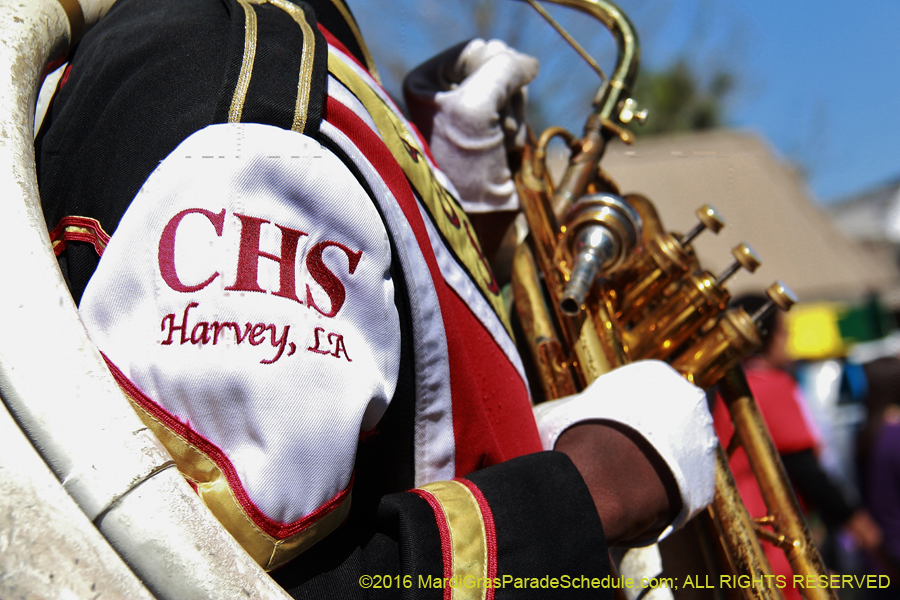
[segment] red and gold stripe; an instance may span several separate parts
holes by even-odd
[[[55,255],[59,256],[66,248],[69,241],[87,242],[93,245],[98,256],[102,256],[104,250],[109,241],[110,237],[103,229],[99,222],[92,218],[76,216],[68,216],[61,219],[57,225],[49,234]]]
[[[311,513],[292,523],[281,523],[266,516],[252,501],[243,486],[232,463],[220,449],[160,407],[145,395],[113,364],[104,356],[111,372],[144,424],[154,433],[172,456],[180,472],[224,527],[265,570],[273,570],[283,565],[325,537],[343,523],[348,516],[351,504],[352,479],[348,486]]]
[[[444,600],[494,600],[494,590],[491,582],[497,577],[497,548],[495,526],[490,508],[480,490],[466,478],[427,484],[412,491],[428,502],[434,512],[441,539],[445,582],[455,581],[454,585],[444,585]]]

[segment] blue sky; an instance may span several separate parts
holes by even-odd
[[[862,0],[853,3],[830,0],[754,0],[748,3],[723,0],[619,0],[619,4],[634,22],[642,43],[642,65],[657,70],[684,56],[700,74],[710,75],[720,68],[735,74],[738,84],[728,100],[729,124],[761,133],[782,157],[799,165],[806,172],[812,197],[826,204],[900,177],[900,0]],[[555,122],[579,132],[587,111],[583,109],[595,87],[592,75],[522,1],[498,0],[489,4],[475,0],[407,0],[350,2],[388,84],[395,92],[399,84],[393,76],[448,46],[477,33],[477,10],[491,12],[492,26],[483,33],[505,39],[542,60],[542,71],[530,90],[537,106]],[[604,65],[611,65],[614,47],[605,31],[570,11],[551,8]]]

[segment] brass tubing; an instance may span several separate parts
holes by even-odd
[[[626,200],[633,209],[637,212],[641,219],[642,223],[642,242],[646,246],[654,239],[667,233],[664,229],[657,211],[653,203],[645,196],[638,194],[630,193],[625,196]]]
[[[589,182],[594,179],[596,168],[605,150],[606,139],[602,133],[602,124],[600,118],[595,115],[591,115],[586,123],[584,136],[579,143],[579,150],[572,158],[559,183],[552,200],[553,211],[557,218],[561,217],[577,199],[584,194]]]
[[[617,115],[619,97],[623,90],[630,90],[638,71],[640,59],[640,49],[637,34],[632,24],[624,12],[612,3],[605,0],[548,0],[553,3],[569,7],[589,14],[603,23],[614,36],[618,51],[617,65],[607,84],[600,88],[594,101],[597,114],[603,118],[612,118]]]
[[[775,517],[773,525],[776,532],[792,542],[785,552],[795,574],[803,577],[804,581],[818,582],[817,577],[828,574],[820,555],[811,538],[805,518],[790,485],[782,463],[757,405],[753,397],[742,368],[738,366],[728,371],[719,383],[719,391],[731,415],[735,431],[741,442],[757,480],[769,513]],[[810,587],[802,590],[808,600],[836,600],[837,596],[830,588]]]
[[[516,250],[514,261],[514,270],[517,276],[513,280],[513,291],[521,326],[537,372],[545,399],[555,399],[576,393],[576,383],[567,360],[565,351],[552,325],[552,318],[545,302],[533,254],[527,245],[521,243]]]
[[[553,268],[553,254],[559,238],[559,225],[550,206],[545,185],[541,178],[537,177],[533,169],[534,165],[533,149],[527,145],[523,152],[521,169],[515,176],[515,182],[524,214],[526,218],[530,235],[532,239],[537,267],[543,273],[547,273],[549,269]]]
[[[612,75],[599,89],[593,101],[594,107],[585,124],[583,136],[579,144],[579,150],[571,160],[554,195],[552,204],[554,213],[558,216],[562,215],[574,201],[584,194],[588,185],[595,176],[596,168],[605,149],[606,141],[613,134],[604,124],[618,121],[619,102],[627,97],[637,75],[640,61],[640,48],[636,32],[628,17],[614,4],[605,0],[548,0],[554,3],[569,7],[588,14],[602,22],[614,36],[618,51],[616,67]]]
[[[638,41],[630,22],[618,8],[605,0],[547,0],[561,5],[573,7],[600,20],[612,33],[618,44],[617,66],[609,81],[598,90],[581,138],[572,140],[573,154],[555,191],[546,174],[543,151],[537,157],[527,146],[515,179],[530,229],[533,261],[544,280],[537,286],[533,266],[514,269],[514,276],[528,281],[532,289],[546,288],[548,299],[539,319],[556,318],[549,326],[558,334],[577,389],[629,359],[623,343],[623,331],[659,302],[655,296],[667,293],[684,274],[700,268],[695,258],[672,237],[654,245],[646,240],[660,240],[664,232],[657,218],[648,219],[644,252],[659,250],[663,260],[658,262],[639,258],[624,266],[626,271],[603,285],[595,285],[585,302],[584,310],[574,316],[562,314],[558,302],[572,271],[571,257],[558,256],[558,248],[569,228],[560,222],[571,206],[587,192],[611,187],[598,167],[608,139],[617,135],[628,141],[621,112],[639,67]],[[728,311],[710,331],[705,320],[687,343],[692,345],[672,360],[672,366],[703,389],[711,385],[759,344],[757,329],[744,312]],[[716,460],[716,494],[710,511],[720,532],[721,547],[728,548],[730,565],[739,577],[773,580],[772,575],[754,524],[742,503],[723,450],[719,447]],[[777,532],[801,540],[802,550],[812,546],[797,509],[787,513],[794,521]],[[817,576],[826,573],[816,552],[810,561],[803,558],[809,553],[798,550],[792,560],[799,563],[799,573]],[[624,328],[619,318],[630,309],[620,303],[630,289],[652,274],[652,278],[629,299],[630,303],[642,299]],[[776,585],[757,585],[745,591],[751,598],[764,599],[781,598]],[[553,365],[556,352],[532,342],[532,354],[546,365]],[[747,454],[756,456],[756,447],[772,448],[771,440],[760,444],[751,433],[738,433],[744,441],[753,444]],[[699,219],[716,232],[721,226],[721,219],[707,214]],[[638,213],[655,213],[651,203],[637,199]],[[820,590],[804,590],[810,599],[834,597]],[[735,417],[737,432],[746,429],[741,416]],[[550,136],[560,135],[556,129],[542,137],[544,147]],[[778,483],[781,495],[786,495],[783,474]],[[680,344],[681,336],[671,342]],[[630,101],[627,110],[634,112]]]
[[[607,77],[596,61],[553,17],[535,0],[525,0],[565,39],[565,40],[582,58],[595,71],[602,81],[606,81]]]
[[[574,347],[586,384],[590,383],[602,375],[629,362],[621,341],[618,328],[610,310],[606,284],[595,289],[584,311],[589,317],[585,321]]]
[[[740,575],[745,575],[759,581],[761,585],[753,585],[743,590],[749,597],[761,600],[783,598],[774,584],[774,578],[755,530],[754,524],[742,502],[724,452],[719,444],[716,453],[716,479],[714,500],[711,507],[721,538],[727,549],[733,570]]]

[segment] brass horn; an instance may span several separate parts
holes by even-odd
[[[599,167],[607,142],[616,137],[629,144],[634,138],[624,126],[647,117],[630,94],[639,66],[639,44],[633,25],[620,9],[607,0],[550,0],[593,16],[611,32],[619,48],[616,68],[596,94],[581,138],[554,126],[526,146],[514,177],[529,229],[528,238],[517,248],[513,268],[513,287],[516,310],[535,373],[532,389],[546,401],[575,393],[606,372],[630,361],[651,358],[665,360],[701,389],[717,385],[760,485],[769,515],[757,523],[747,514],[729,468],[725,450],[718,448],[715,499],[708,512],[717,535],[714,541],[727,557],[711,571],[749,577],[746,581],[773,581],[761,543],[773,543],[784,550],[796,574],[815,579],[827,573],[739,364],[761,346],[758,324],[766,312],[777,307],[786,311],[796,301],[785,285],[776,282],[766,290],[771,302],[755,316],[728,306],[730,295],[723,283],[740,268],[753,272],[760,261],[747,244],[734,248],[735,264],[718,275],[701,269],[690,246],[695,236],[707,229],[717,233],[725,221],[709,205],[697,210],[698,225],[684,236],[666,232],[651,202],[640,195],[621,196],[616,186]],[[547,146],[552,138],[561,137],[573,150],[559,183],[553,183],[546,166]],[[781,598],[777,586],[752,585],[742,591],[751,598]],[[836,598],[830,589],[804,589],[807,598]],[[562,29],[535,0],[526,0],[558,29]]]

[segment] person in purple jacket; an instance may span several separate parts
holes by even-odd
[[[900,357],[882,357],[864,365],[869,388],[867,422],[859,438],[859,461],[864,503],[883,531],[883,542],[881,548],[869,556],[870,572],[879,575],[889,575],[892,585],[886,589],[871,589],[871,598],[896,598],[900,593]]]

